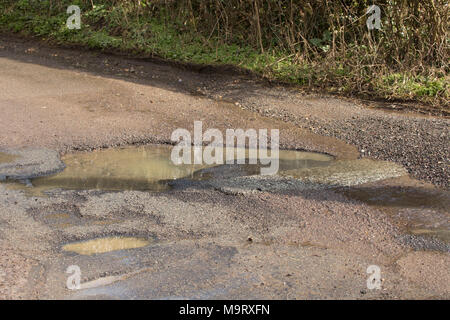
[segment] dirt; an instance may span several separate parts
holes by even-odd
[[[387,210],[351,196],[355,190],[276,188],[259,189],[254,181],[235,182],[238,192],[227,192],[227,178],[220,178],[207,185],[201,182],[174,184],[173,190],[156,193],[134,191],[52,190],[44,197],[31,197],[22,191],[0,184],[0,242],[3,249],[0,258],[0,293],[2,298],[79,299],[105,298],[116,299],[222,298],[315,299],[319,298],[386,299],[450,299],[448,279],[449,247],[438,238],[408,234],[405,216],[411,213],[411,207]],[[192,130],[194,120],[202,120],[205,128],[280,129],[280,141],[283,148],[322,152],[334,156],[339,161],[354,161],[361,156],[394,161],[404,165],[412,175],[434,184],[428,184],[404,177],[347,187],[376,191],[392,188],[430,192],[448,200],[448,119],[388,113],[334,98],[304,96],[290,88],[275,87],[247,75],[219,74],[206,71],[196,72],[148,60],[127,58],[99,53],[56,48],[32,41],[0,36],[0,152],[23,152],[16,161],[27,159],[27,150],[53,150],[39,155],[60,154],[136,144],[169,143],[172,130],[179,128]],[[64,245],[109,237],[129,237],[154,240],[148,246],[85,256],[63,251]],[[71,291],[66,288],[67,266],[78,265],[82,271],[83,290]],[[383,280],[381,290],[368,290],[366,268],[371,265],[380,265]],[[434,210],[448,220],[448,208],[421,203],[413,206],[414,214],[423,216]],[[35,175],[35,170],[46,170],[39,161],[21,165]]]
[[[449,187],[449,148],[450,130],[448,117],[437,117],[411,112],[385,111],[385,103],[365,102],[319,95],[310,95],[291,87],[284,87],[271,84],[254,76],[219,68],[195,68],[195,73],[182,65],[174,66],[159,60],[146,58],[137,59],[86,51],[50,47],[39,42],[2,36],[0,56],[12,57],[17,60],[60,69],[75,69],[92,75],[124,80],[129,83],[151,85],[152,93],[147,100],[141,101],[149,112],[154,112],[153,104],[164,105],[164,111],[159,110],[159,116],[171,115],[165,120],[170,121],[174,118],[174,106],[183,94],[188,94],[190,98],[186,103],[190,104],[201,97],[211,98],[220,105],[230,107],[227,102],[233,102],[237,107],[234,111],[234,117],[242,116],[238,109],[250,110],[267,118],[276,119],[320,135],[337,138],[357,148],[357,153],[361,156],[396,162],[403,165],[414,177],[445,188]],[[148,127],[137,130],[140,122],[130,113],[127,119],[107,119],[127,132],[126,125],[122,122],[133,121],[134,130],[129,129],[127,134],[120,133],[120,138],[115,141],[85,141],[87,133],[68,144],[77,148],[115,144],[140,143],[148,142],[148,128],[156,123],[147,117]],[[96,92],[106,97],[93,96],[79,102],[92,112],[120,110],[120,105],[129,107],[140,104],[132,94],[121,95],[119,100],[116,96],[113,102],[108,102],[108,91],[104,91],[100,86]],[[208,106],[208,112],[198,106],[188,114],[197,119],[206,118],[213,112]],[[168,141],[158,128],[165,129],[160,123],[151,132],[153,141]],[[298,145],[284,140],[284,147],[311,148],[311,144]],[[121,91],[117,87],[110,86],[110,92]],[[233,120],[229,113],[222,118]],[[189,113],[185,112],[177,117],[184,117]],[[80,118],[79,122],[83,122],[83,116],[77,113]],[[167,99],[158,98],[163,93]],[[144,111],[135,106],[134,111]],[[166,91],[156,91],[156,87]],[[89,131],[94,128],[82,128]],[[200,117],[195,112],[203,113]],[[74,123],[70,126],[82,125]],[[214,124],[219,128],[219,122]],[[337,147],[342,148],[342,142]]]

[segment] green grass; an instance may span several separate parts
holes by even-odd
[[[409,95],[413,97],[435,97],[440,95],[445,96],[448,84],[446,82],[444,77],[440,78],[432,78],[420,76],[416,76],[404,74],[395,73],[390,75],[383,77],[383,82],[386,90],[392,91],[396,96],[400,97],[404,97],[405,95]]]
[[[300,62],[276,47],[262,53],[253,47],[242,44],[225,44],[213,36],[207,37],[184,26],[181,22],[164,20],[163,13],[159,16],[152,16],[148,14],[136,14],[132,9],[122,5],[97,5],[93,8],[86,2],[74,0],[59,2],[59,7],[55,5],[50,9],[49,0],[18,0],[0,4],[0,29],[4,32],[19,32],[23,34],[35,36],[61,44],[78,45],[101,50],[118,50],[141,54],[156,55],[165,59],[200,64],[226,64],[241,67],[258,73],[272,79],[292,83],[312,89],[317,89],[349,95],[388,99],[411,100],[434,105],[440,108],[447,108],[450,95],[449,79],[445,73],[432,78],[395,72],[387,72],[385,67],[381,73],[369,67],[360,68],[357,75],[352,61],[365,54],[366,48],[358,48],[353,52],[349,51],[347,60],[333,61],[322,59],[319,54],[314,60]],[[78,30],[69,30],[66,26],[67,17],[66,8],[72,4],[78,4],[82,9],[82,28]],[[330,49],[326,46],[327,37],[325,33],[323,39],[312,39],[311,43],[325,52]],[[361,73],[365,75],[361,82]]]

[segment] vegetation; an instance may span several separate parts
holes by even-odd
[[[449,6],[446,0],[381,0],[377,1],[357,0],[183,0],[3,0],[1,4],[0,28],[4,31],[34,35],[60,43],[82,45],[92,48],[108,50],[117,50],[158,56],[179,61],[204,64],[230,64],[251,70],[271,79],[291,82],[306,87],[362,97],[417,101],[448,111],[450,97],[449,72]],[[82,14],[82,29],[69,30],[66,26],[67,7],[74,4],[80,6]],[[366,10],[373,2],[381,8],[381,29],[368,30]]]

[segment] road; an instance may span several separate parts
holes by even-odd
[[[229,192],[227,179],[206,184],[187,184],[159,193],[132,191],[108,192],[92,190],[55,190],[43,197],[30,196],[24,191],[0,183],[0,298],[65,299],[125,299],[218,298],[315,299],[319,298],[390,299],[450,298],[449,243],[444,240],[449,231],[448,156],[448,119],[435,117],[382,111],[335,98],[303,95],[296,90],[270,85],[249,75],[213,70],[198,72],[156,61],[51,47],[34,41],[0,38],[0,152],[21,152],[21,158],[14,160],[31,175],[56,170],[61,163],[55,157],[74,152],[92,152],[98,149],[169,142],[171,133],[178,128],[192,130],[194,121],[201,120],[205,128],[217,128],[223,132],[228,128],[279,128],[281,148],[324,152],[341,161],[355,161],[361,156],[393,161],[405,166],[412,175],[388,176],[349,188],[334,189],[256,188],[262,182],[251,177],[233,180],[233,192]],[[82,255],[61,250],[66,243],[113,236],[146,238],[151,243],[144,247],[90,255]],[[66,268],[72,265],[80,266],[84,290],[68,291]],[[444,229],[444,239],[407,233],[413,220],[416,229],[426,229],[440,217],[438,228]],[[382,281],[381,290],[367,288],[367,268],[372,265],[380,266]],[[379,195],[379,201],[369,201],[366,193]],[[432,217],[424,222],[416,217]]]

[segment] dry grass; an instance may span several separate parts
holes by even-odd
[[[229,63],[250,69],[273,79],[293,82],[305,86],[343,94],[399,101],[419,101],[448,112],[450,96],[449,75],[449,5],[446,0],[380,0],[376,2],[381,9],[381,30],[368,30],[366,23],[368,16],[365,11],[373,1],[361,0],[200,0],[34,0],[9,1],[8,9],[14,11],[4,24],[13,30],[32,29],[32,33],[63,41],[87,44],[93,47],[117,47],[161,55],[165,58],[200,63]],[[63,20],[68,2],[82,5],[84,29],[77,34],[52,29],[54,25],[38,26],[44,18],[53,19],[56,13]],[[28,12],[34,9],[39,19]],[[32,9],[17,11],[21,6]],[[17,26],[21,18],[24,26]]]

